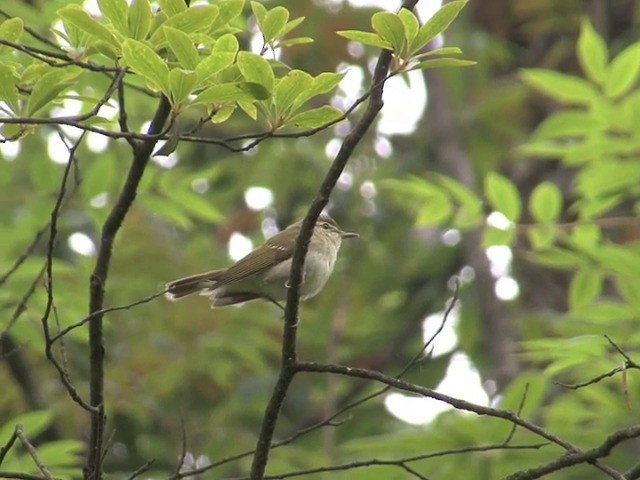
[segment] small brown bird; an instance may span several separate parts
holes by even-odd
[[[255,299],[265,299],[282,307],[278,302],[286,299],[293,252],[302,222],[298,221],[270,238],[263,244],[228,268],[198,274],[172,281],[167,284],[167,297],[173,301],[191,294],[198,293],[209,296],[212,302],[212,308],[243,303]],[[300,299],[305,300],[314,296],[322,290],[333,270],[342,239],[357,237],[356,233],[344,232],[330,216],[323,214],[318,219],[313,231],[304,265],[303,280],[300,290]]]

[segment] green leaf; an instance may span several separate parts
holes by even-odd
[[[0,23],[0,39],[15,43],[18,42],[22,34],[24,26],[21,18],[14,18],[8,19]],[[11,47],[0,45],[0,55]]]
[[[517,223],[520,218],[522,210],[522,203],[518,189],[509,179],[495,172],[489,172],[485,177],[485,193],[490,203],[495,209],[503,214],[507,219],[513,223]]]
[[[640,310],[640,284],[636,276],[615,275],[614,279],[618,291],[624,300],[631,305],[637,310]]]
[[[187,4],[184,0],[158,0],[159,5],[161,10],[169,17],[176,15],[185,11],[188,9]]]
[[[117,165],[114,156],[107,154],[104,154],[93,157],[90,161],[86,163],[83,176],[83,180],[80,186],[84,198],[87,202],[101,193],[110,192],[117,177]]]
[[[258,24],[261,25],[264,21],[264,19],[267,14],[267,10],[262,4],[262,3],[255,1],[251,1],[250,4],[253,15],[255,16]]]
[[[269,98],[269,93],[262,85],[250,82],[233,82],[219,84],[208,88],[199,94],[192,102],[193,105],[202,104],[222,103],[231,102],[242,102],[240,101],[252,102]]]
[[[477,64],[477,62],[469,60],[452,58],[442,58],[440,59],[433,59],[424,61],[411,66],[410,70],[422,69],[423,70],[434,68],[440,68],[459,67],[472,66]]]
[[[275,77],[271,66],[267,60],[260,56],[249,52],[242,51],[238,53],[237,60],[237,65],[245,79],[249,82],[261,84],[268,92],[272,92],[274,87]]]
[[[310,90],[313,84],[313,77],[307,73],[299,70],[292,70],[285,76],[278,80],[274,92],[274,102],[276,109],[277,115],[286,115],[291,111],[295,111],[293,107],[294,102],[297,98]]]
[[[417,226],[441,226],[446,225],[449,223],[454,212],[454,207],[452,202],[445,192],[441,192],[441,195],[437,196],[430,196],[427,202],[425,202],[423,207],[419,209],[415,222]]]
[[[274,41],[281,36],[289,18],[289,11],[285,8],[281,6],[277,6],[266,13],[259,25],[264,37],[265,42],[272,45]]]
[[[571,313],[573,317],[583,321],[593,321],[597,322],[601,321],[606,322],[607,327],[611,326],[612,322],[620,322],[637,319],[637,313],[633,308],[626,304],[609,301],[601,301],[594,304],[579,308],[575,308]]]
[[[561,212],[562,206],[562,194],[557,186],[550,182],[543,182],[536,186],[531,195],[529,205],[529,209],[534,219],[539,222],[544,223],[551,223],[557,220]]]
[[[526,231],[531,245],[534,250],[543,250],[552,246],[556,237],[556,230],[554,225],[548,224],[544,224],[540,225],[533,225]]]
[[[129,8],[127,0],[97,0],[101,12],[111,23],[115,29],[117,31],[126,37],[129,31],[128,18],[128,8]]]
[[[452,179],[444,175],[436,174],[438,181],[452,196],[458,207],[453,221],[455,227],[463,229],[474,228],[478,226],[484,221],[484,217],[482,207],[482,202],[476,194],[459,182]]]
[[[195,72],[176,68],[169,73],[169,78],[171,93],[171,97],[173,105],[184,101],[191,94],[197,80],[197,76]]]
[[[608,97],[615,98],[627,93],[636,85],[640,76],[640,41],[629,46],[614,58],[607,69],[604,84],[604,89],[605,93]]]
[[[582,268],[576,272],[570,284],[568,300],[571,309],[588,306],[601,294],[604,278],[602,271],[590,268]]]
[[[286,35],[302,23],[305,19],[304,15],[303,17],[299,17],[286,23],[286,24],[282,31],[281,30],[280,36],[282,37]]]
[[[64,90],[74,83],[75,79],[82,73],[82,69],[76,66],[52,70],[46,73],[37,80],[26,103],[26,111],[29,116],[33,115],[46,106]]]
[[[120,44],[112,32],[92,17],[79,5],[70,4],[57,11],[58,16],[64,20],[65,24],[70,24],[87,34],[95,40],[104,42],[116,51],[120,49]]]
[[[241,15],[244,9],[245,1],[243,0],[222,0],[215,3],[219,9],[219,16],[211,27],[211,32],[216,32],[219,28],[226,29],[230,27],[232,21]]]
[[[127,65],[136,73],[144,78],[168,97],[170,96],[169,73],[169,69],[160,56],[155,53],[152,49],[145,44],[136,40],[128,39],[123,44],[123,57]]]
[[[583,267],[587,264],[587,260],[575,252],[557,247],[552,247],[544,251],[541,251],[530,254],[526,256],[538,264],[551,268],[566,270],[571,270],[577,268]]]
[[[413,57],[415,60],[429,57],[434,56],[457,55],[462,54],[462,50],[457,47],[443,47],[437,48],[420,54]]]
[[[583,19],[577,45],[577,55],[582,68],[589,78],[598,84],[602,84],[605,77],[606,68],[608,59],[608,50],[605,41],[595,30],[588,19]]]
[[[41,434],[48,427],[52,424],[53,418],[53,412],[49,410],[38,410],[22,414],[6,422],[0,429],[0,443],[5,444],[8,440],[15,430],[16,425],[22,425],[25,433],[31,440]]]
[[[0,63],[0,101],[5,102],[12,111],[17,114],[20,109],[18,90],[16,84],[18,79],[13,68],[5,64]]]
[[[466,4],[467,0],[460,0],[447,3],[436,12],[419,30],[417,35],[409,48],[411,54],[421,49],[425,46],[439,34],[443,32],[452,22],[458,15],[461,10]]]
[[[539,140],[546,139],[551,139],[567,137],[574,137],[579,138],[587,136],[594,131],[603,131],[608,128],[607,123],[590,112],[586,110],[561,110],[547,117],[537,128],[533,135],[533,137]]]
[[[529,86],[559,102],[563,103],[572,104],[589,105],[598,99],[599,95],[596,89],[588,82],[581,78],[564,74],[550,70],[536,69],[530,69],[522,71],[521,75],[523,82]]]
[[[293,105],[293,112],[299,108],[312,98],[329,92],[336,88],[340,82],[344,77],[343,73],[324,72],[313,79],[312,85],[307,90],[302,92],[297,96]]]
[[[201,60],[195,69],[198,76],[198,85],[205,84],[216,74],[233,64],[239,47],[238,42],[235,36],[231,34],[224,34],[215,44],[212,52],[209,56]]]
[[[616,195],[593,198],[586,198],[581,200],[574,205],[574,208],[578,211],[581,218],[584,219],[594,219],[600,217],[614,208],[622,202],[624,198],[622,194],[616,194]]]
[[[331,123],[343,116],[343,112],[336,108],[331,106],[326,105],[321,107],[305,111],[295,115],[288,119],[286,123],[288,125],[292,125],[298,128],[308,129],[311,128],[317,128]]]
[[[102,41],[111,47],[116,51],[120,48],[120,44],[113,33],[106,27],[92,17],[83,9],[79,5],[71,4],[57,11],[57,13],[65,23],[65,25],[70,24],[94,39],[94,41]]]
[[[511,228],[505,230],[497,228],[493,226],[489,225],[484,229],[483,233],[482,246],[485,247],[503,245],[513,245],[515,238],[515,229]]]
[[[595,223],[582,223],[574,226],[569,237],[570,242],[578,248],[576,249],[588,250],[598,246],[602,240],[602,231],[599,225]]]
[[[420,25],[415,15],[409,10],[405,8],[401,8],[398,14],[398,17],[401,21],[403,25],[404,34],[409,46],[413,41],[418,33]]]
[[[277,43],[276,48],[283,48],[298,45],[312,43],[314,42],[314,39],[310,37],[295,37],[287,40],[283,40]]]
[[[152,21],[152,9],[149,0],[133,0],[129,8],[128,19],[128,25],[129,37],[138,40],[145,39],[148,33],[149,33]]]
[[[195,70],[200,61],[200,57],[189,35],[180,30],[166,26],[165,25],[163,28],[169,47],[176,57],[182,67],[188,70]]]
[[[391,44],[387,41],[383,39],[378,35],[374,33],[354,30],[350,30],[346,31],[337,31],[336,33],[341,36],[350,40],[358,42],[363,44],[385,49],[392,50],[393,48]]]
[[[192,226],[192,222],[189,218],[182,206],[178,206],[173,200],[166,199],[155,195],[146,194],[140,196],[140,200],[141,204],[154,214],[183,229],[188,229]]]
[[[217,109],[211,116],[210,121],[215,124],[219,124],[229,119],[230,117],[236,109],[236,105],[230,104],[226,104]]]
[[[224,219],[224,215],[211,204],[212,203],[200,195],[184,189],[176,188],[172,188],[164,193],[186,211],[185,212],[196,218],[209,222],[218,222]]]
[[[217,6],[203,5],[198,5],[171,16],[164,24],[165,27],[171,27],[189,34],[206,32],[219,15],[219,10]],[[162,41],[162,36],[165,29],[158,29],[153,35],[151,40],[154,45],[159,45]]]
[[[405,45],[405,36],[403,23],[397,15],[389,12],[378,12],[372,16],[371,23],[372,27],[380,37],[391,45],[393,51],[398,54],[403,52]]]

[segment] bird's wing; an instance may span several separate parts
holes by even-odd
[[[267,242],[264,246],[265,248],[254,250],[223,272],[217,280],[215,286],[219,287],[248,277],[265,271],[279,263],[286,260],[292,256],[293,251],[289,248],[282,247],[271,242]]]

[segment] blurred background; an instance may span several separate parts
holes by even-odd
[[[551,359],[528,355],[527,341],[612,332],[622,340],[636,332],[627,320],[602,330],[567,318],[571,274],[527,261],[527,242],[487,247],[480,230],[428,225],[418,214],[439,215],[409,190],[388,187],[387,180],[446,175],[480,194],[485,173],[497,170],[513,181],[524,200],[541,181],[551,181],[561,188],[565,201],[560,219],[571,220],[575,170],[557,161],[532,159],[515,150],[558,105],[528,88],[518,76],[522,68],[544,68],[582,76],[575,52],[582,19],[589,18],[614,55],[639,37],[640,5],[630,0],[586,1],[472,0],[438,43],[459,47],[477,66],[461,69],[418,71],[388,81],[382,115],[355,152],[332,195],[327,210],[345,230],[359,232],[361,238],[343,244],[335,272],[322,293],[302,306],[298,342],[300,359],[374,369],[393,375],[402,370],[441,324],[457,278],[460,283],[459,305],[453,310],[430,355],[409,370],[404,379],[474,402],[517,410],[527,383],[530,389],[523,413],[572,441],[591,445],[638,413],[627,409],[616,382],[570,393],[553,384],[554,373],[545,370]],[[266,302],[213,310],[205,298],[195,296],[173,304],[164,298],[106,316],[106,404],[110,445],[106,466],[118,479],[152,458],[157,459],[147,478],[161,478],[175,467],[181,452],[184,432],[190,461],[201,466],[254,448],[259,426],[278,371],[283,313]],[[136,201],[117,238],[106,294],[106,306],[124,305],[161,290],[168,280],[231,264],[273,234],[303,216],[344,137],[362,111],[357,109],[349,121],[310,137],[271,139],[246,152],[236,153],[212,144],[182,143],[170,156],[152,158]],[[511,425],[450,410],[437,402],[390,392],[347,412],[339,426],[320,428],[273,452],[268,471],[274,473],[375,457],[402,457],[431,451],[504,441]],[[89,281],[102,224],[120,189],[130,161],[129,145],[90,133],[77,153],[79,161],[60,220],[54,267],[56,318],[64,327],[86,316]],[[88,418],[69,398],[42,352],[41,316],[47,295],[40,282],[25,311],[2,339],[0,424],[31,411],[46,411],[37,441],[87,437]],[[44,128],[18,142],[0,143],[0,272],[5,272],[48,221],[68,152],[56,130]],[[379,52],[336,36],[336,30],[370,30],[370,16],[380,8],[394,10],[400,2],[317,0],[310,2],[280,0],[263,3],[288,7],[292,18],[306,16],[302,30],[316,42],[280,51],[282,61],[316,75],[327,70],[347,73],[329,103],[343,110],[368,89],[371,68]],[[298,375],[288,394],[275,435],[280,440],[312,425],[380,387],[372,383],[325,375]],[[461,478],[473,470],[477,479],[491,479],[558,456],[559,451],[541,449],[465,455],[465,462],[427,460],[419,463],[430,478]],[[0,289],[3,329],[43,264],[45,240]],[[88,391],[86,329],[76,329],[64,342],[62,356],[80,393]],[[589,339],[568,380],[588,379],[621,363],[601,341],[594,347]],[[46,34],[62,1],[20,0],[1,7]],[[156,101],[133,91],[126,96],[130,126],[144,132]],[[236,113],[228,123],[206,126],[202,134],[221,139],[260,130],[247,117]],[[348,470],[343,478],[409,478],[394,467]],[[247,473],[250,456],[218,467],[202,478],[222,478]],[[424,22],[440,5],[435,0],[421,0],[417,11]],[[601,478],[585,467],[553,478]],[[630,464],[637,453],[632,447],[615,453],[622,465]],[[77,83],[79,95],[104,90],[105,85]],[[77,103],[69,99],[52,115],[76,113]],[[620,241],[635,241],[636,228],[614,232]],[[260,38],[244,36],[240,45],[257,48]],[[490,225],[499,225],[504,218],[484,209]],[[198,118],[179,117],[183,130],[188,130]],[[113,119],[118,111],[104,107],[100,114]],[[63,128],[64,134],[77,139],[78,130]],[[625,215],[632,207],[622,205],[616,214]],[[592,352],[601,353],[601,360],[590,362]],[[93,1],[83,4],[98,12]],[[517,440],[534,441],[523,433]]]

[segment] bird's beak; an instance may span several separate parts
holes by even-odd
[[[341,232],[341,238],[344,239],[360,237],[358,233],[350,232]]]

